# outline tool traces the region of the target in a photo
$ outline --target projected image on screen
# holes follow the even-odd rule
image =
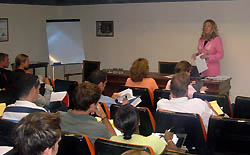
[[[82,32],[81,27],[80,20],[47,20],[46,28],[49,56],[49,60],[51,65],[56,64],[67,64],[78,63],[82,63],[83,60],[85,60],[84,47],[83,49]]]

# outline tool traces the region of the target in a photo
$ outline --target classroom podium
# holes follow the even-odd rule
[[[107,83],[104,91],[104,95],[111,96],[115,92],[119,92],[119,88],[123,85],[125,85],[126,81],[130,74],[128,70],[124,70],[121,72],[108,72],[107,77]],[[230,79],[224,80],[214,80],[202,79],[203,85],[208,87],[207,94],[224,95],[229,95],[229,92],[231,88],[231,83],[230,85],[231,77]],[[155,80],[157,84],[160,89],[165,89],[167,83],[170,78],[166,77],[170,74],[165,74],[154,72],[150,72],[148,75],[148,77],[155,79]]]

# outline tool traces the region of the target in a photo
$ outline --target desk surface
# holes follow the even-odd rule
[[[126,70],[121,72],[118,71],[114,73],[108,73],[107,78],[107,84],[104,93],[106,95],[111,96],[113,92],[117,92],[118,91],[120,86],[125,85],[125,83],[130,74],[129,71]],[[224,94],[228,95],[231,87],[230,82],[231,79],[224,80],[218,81],[210,80],[206,79],[202,79],[203,84],[208,87],[207,93],[210,94]],[[166,77],[170,74],[165,74],[153,72],[148,73],[148,77],[155,79],[155,80],[157,84],[160,89],[164,89],[165,88],[167,83],[170,78]]]

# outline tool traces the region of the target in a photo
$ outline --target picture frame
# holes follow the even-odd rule
[[[9,41],[8,26],[8,18],[0,18],[0,42],[2,42]]]
[[[96,36],[99,37],[113,37],[114,35],[114,26],[113,21],[96,21]]]

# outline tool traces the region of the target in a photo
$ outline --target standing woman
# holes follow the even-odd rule
[[[219,62],[224,56],[224,52],[221,38],[220,37],[218,34],[218,29],[216,24],[213,20],[209,19],[203,23],[203,31],[199,40],[198,47],[198,53],[194,53],[192,56],[192,57],[195,61],[196,56],[200,55],[201,54],[200,58],[203,59],[205,59],[208,67],[208,69],[201,74],[204,76],[209,76],[214,77],[220,75],[220,62]]]

